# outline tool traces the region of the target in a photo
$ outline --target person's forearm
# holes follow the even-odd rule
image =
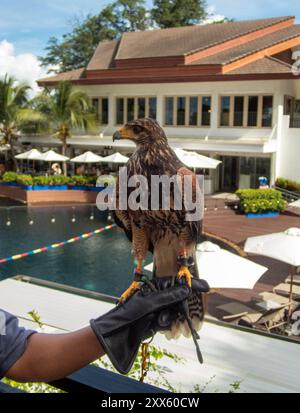
[[[19,382],[48,382],[62,378],[80,369],[105,354],[90,326],[85,328],[75,332],[64,334],[34,334],[29,338],[26,350],[22,356],[10,369],[5,376]]]

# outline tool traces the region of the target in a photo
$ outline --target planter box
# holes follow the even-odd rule
[[[50,186],[46,185],[33,185],[33,190],[40,191],[49,190],[50,188]]]
[[[104,187],[92,187],[91,186],[90,191],[95,192],[101,192],[106,188]]]
[[[72,185],[74,186],[69,186],[69,189],[74,190],[76,190],[87,191],[91,189],[87,186],[81,185]]]
[[[20,188],[26,190],[31,190],[29,191],[33,190],[33,185],[19,185]]]
[[[264,213],[250,213],[246,214],[247,218],[251,219],[258,218],[270,218],[277,217],[281,214],[278,212],[268,212]]]
[[[47,188],[50,190],[68,190],[68,186],[66,185],[51,185]]]
[[[19,184],[16,182],[2,182],[2,185],[6,186],[15,187],[19,187]]]

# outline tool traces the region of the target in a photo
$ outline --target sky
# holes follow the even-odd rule
[[[90,13],[97,14],[110,0],[0,0],[1,11],[0,16],[0,76],[7,72],[22,80],[27,80],[32,86],[36,87],[34,80],[42,76],[46,73],[45,69],[40,67],[37,57],[44,54],[47,41],[51,36],[59,37],[70,31],[72,18],[76,17],[83,17]],[[262,18],[289,15],[296,15],[300,24],[300,2],[293,0],[252,0],[247,2],[243,0],[206,0],[211,14],[221,18],[225,16],[236,20]],[[151,6],[151,0],[147,0],[147,4]]]

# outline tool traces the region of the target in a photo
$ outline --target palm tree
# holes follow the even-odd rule
[[[32,104],[37,111],[44,113],[48,120],[48,125],[51,130],[54,131],[54,136],[58,138],[62,144],[62,154],[65,155],[67,147],[67,139],[71,137],[73,127],[74,128],[84,131],[94,131],[96,124],[96,117],[92,110],[90,98],[82,91],[74,89],[71,83],[67,81],[62,81],[58,85],[54,90],[45,89],[33,99]],[[64,172],[66,175],[66,164],[64,164]]]
[[[24,82],[19,83],[12,77],[10,77],[6,74],[3,79],[0,80],[0,132],[1,136],[0,140],[0,144],[7,144],[10,146],[11,154],[16,169],[17,167],[17,162],[15,158],[15,144],[23,128],[30,123],[37,123],[45,121],[45,116],[29,107],[28,91],[32,88]]]

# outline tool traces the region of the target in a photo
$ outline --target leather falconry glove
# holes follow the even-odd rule
[[[161,290],[157,289],[155,285],[145,282],[126,302],[120,303],[109,312],[90,322],[92,329],[115,368],[122,374],[127,374],[130,370],[134,362],[138,352],[140,344],[146,339],[150,338],[161,328],[158,323],[160,313],[169,308],[175,308],[186,301],[191,292],[190,288],[185,285],[177,285]]]

